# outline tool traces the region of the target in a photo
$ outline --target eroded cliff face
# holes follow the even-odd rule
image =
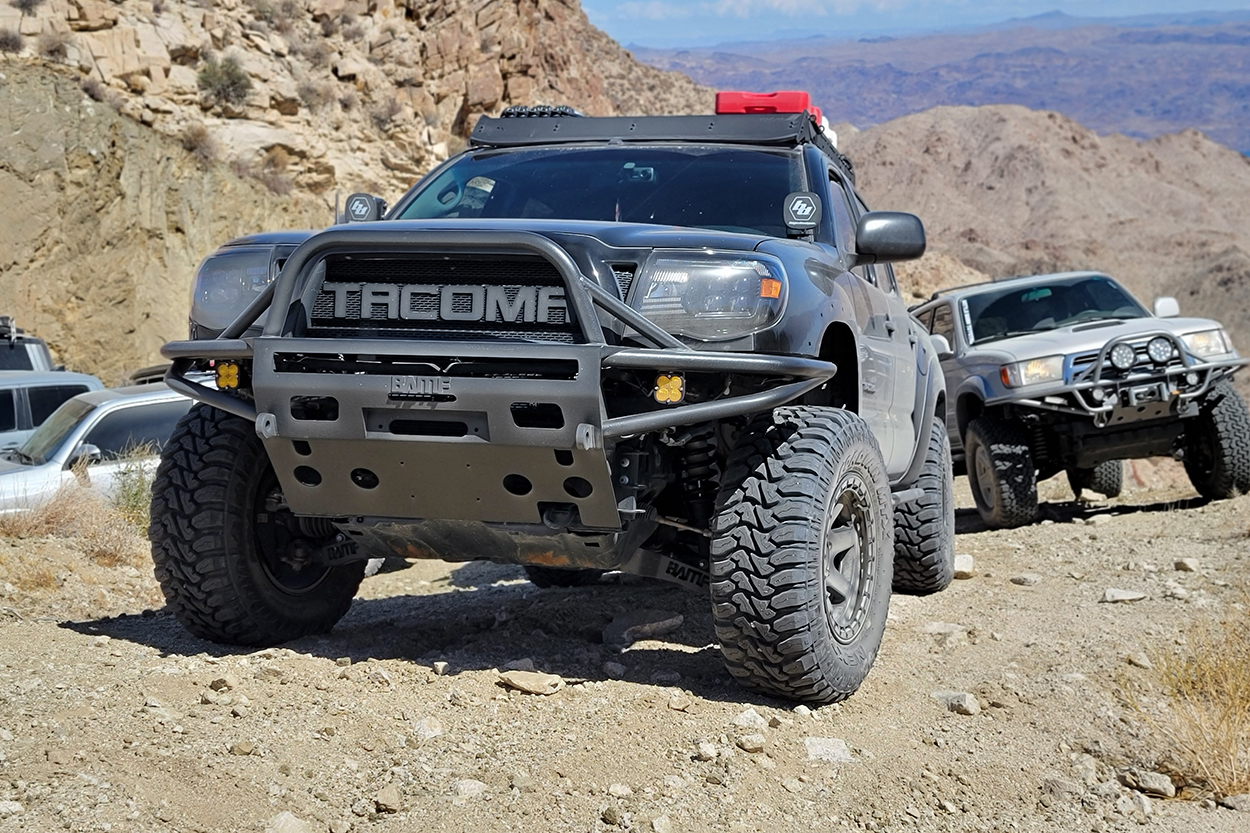
[[[63,33],[64,58],[55,59],[79,74],[93,94],[132,119],[178,137],[191,125],[205,124],[222,160],[258,167],[276,147],[284,160],[276,176],[315,193],[369,189],[393,198],[438,161],[459,149],[477,117],[514,104],[567,104],[593,115],[710,112],[712,93],[679,74],[644,66],[590,23],[576,0],[208,0],[202,4],[175,0],[48,0],[25,19],[6,3],[0,6],[0,26],[24,34],[20,61],[38,60],[48,36]],[[223,101],[200,88],[196,75],[210,61],[230,58],[242,68],[252,89],[243,101]]]
[[[0,67],[0,207],[0,309],[27,330],[45,338],[63,363],[115,383],[128,371],[159,361],[158,349],[165,340],[186,336],[191,276],[199,259],[226,239],[257,229],[325,226],[332,216],[319,199],[294,194],[279,198],[254,178],[237,176],[226,166],[205,166],[174,141],[86,97],[69,74],[9,65]]]

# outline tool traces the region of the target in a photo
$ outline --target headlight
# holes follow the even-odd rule
[[[271,267],[272,249],[266,248],[229,251],[208,257],[201,264],[195,276],[191,315],[191,320],[200,328],[214,334],[229,325],[267,286],[274,279]]]
[[[1043,358],[1009,364],[1001,367],[1000,375],[1004,384],[1011,387],[1020,387],[1063,380],[1064,356],[1058,355]]]
[[[786,280],[780,261],[765,255],[706,252],[657,252],[645,263],[632,294],[631,305],[667,332],[703,340],[720,340],[736,338],[765,330],[779,319],[786,300]]]
[[[1182,340],[1189,352],[1198,357],[1205,357],[1226,354],[1232,352],[1232,347],[1225,330],[1218,328],[1182,336]]]

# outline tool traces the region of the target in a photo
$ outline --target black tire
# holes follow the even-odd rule
[[[270,511],[278,481],[251,422],[204,405],[197,405],[182,418],[165,447],[154,482],[149,531],[156,575],[170,609],[187,629],[199,637],[218,642],[250,646],[274,645],[313,633],[327,632],[347,611],[363,577],[364,560],[329,568],[306,567],[300,571],[275,556],[308,537],[294,538],[292,527],[283,523],[290,513]]]
[[[944,421],[936,418],[932,422],[924,466],[914,486],[925,490],[922,497],[898,507],[894,513],[895,533],[893,587],[894,592],[915,595],[927,595],[942,591],[950,585],[954,577],[954,548],[955,520],[950,441]]]
[[[1212,387],[1203,401],[1199,415],[1185,421],[1183,462],[1191,482],[1200,495],[1211,500],[1224,499],[1250,492],[1250,414],[1244,401],[1229,381],[1221,381]]]
[[[1038,505],[1036,472],[1026,432],[1020,424],[991,416],[982,416],[969,423],[964,440],[969,481],[976,506],[986,525],[992,528],[1012,528],[1031,523],[1037,515]]]
[[[1123,486],[1123,466],[1120,460],[1104,461],[1093,468],[1070,468],[1066,470],[1068,481],[1075,497],[1079,499],[1083,490],[1089,490],[1109,498],[1115,498],[1121,494]]]
[[[780,697],[819,705],[844,700],[858,689],[876,658],[886,623],[893,569],[893,520],[888,482],[879,446],[866,423],[854,413],[832,408],[784,407],[753,419],[730,454],[714,521],[710,563],[714,626],[727,669],[743,686]]]
[[[568,588],[590,586],[598,582],[604,571],[596,569],[568,569],[526,565],[524,569],[530,582],[540,588]]]

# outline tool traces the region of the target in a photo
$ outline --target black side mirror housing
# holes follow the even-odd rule
[[[918,259],[926,252],[926,238],[922,222],[915,215],[899,212],[876,211],[863,214],[857,223],[856,236],[856,263],[884,263]]]

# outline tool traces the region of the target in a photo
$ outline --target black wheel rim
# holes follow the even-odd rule
[[[869,602],[874,591],[872,570],[875,559],[881,556],[873,501],[875,494],[868,480],[858,472],[848,472],[839,482],[834,490],[825,516],[828,520],[821,540],[823,597],[827,624],[834,639],[843,644],[851,644],[867,622]]]
[[[323,583],[330,572],[330,568],[300,563],[299,548],[317,544],[300,535],[295,518],[289,511],[273,511],[272,507],[275,502],[283,504],[281,487],[271,469],[262,479],[261,486],[257,491],[254,510],[254,540],[260,566],[268,580],[279,590],[290,595],[301,595],[313,592]]]

